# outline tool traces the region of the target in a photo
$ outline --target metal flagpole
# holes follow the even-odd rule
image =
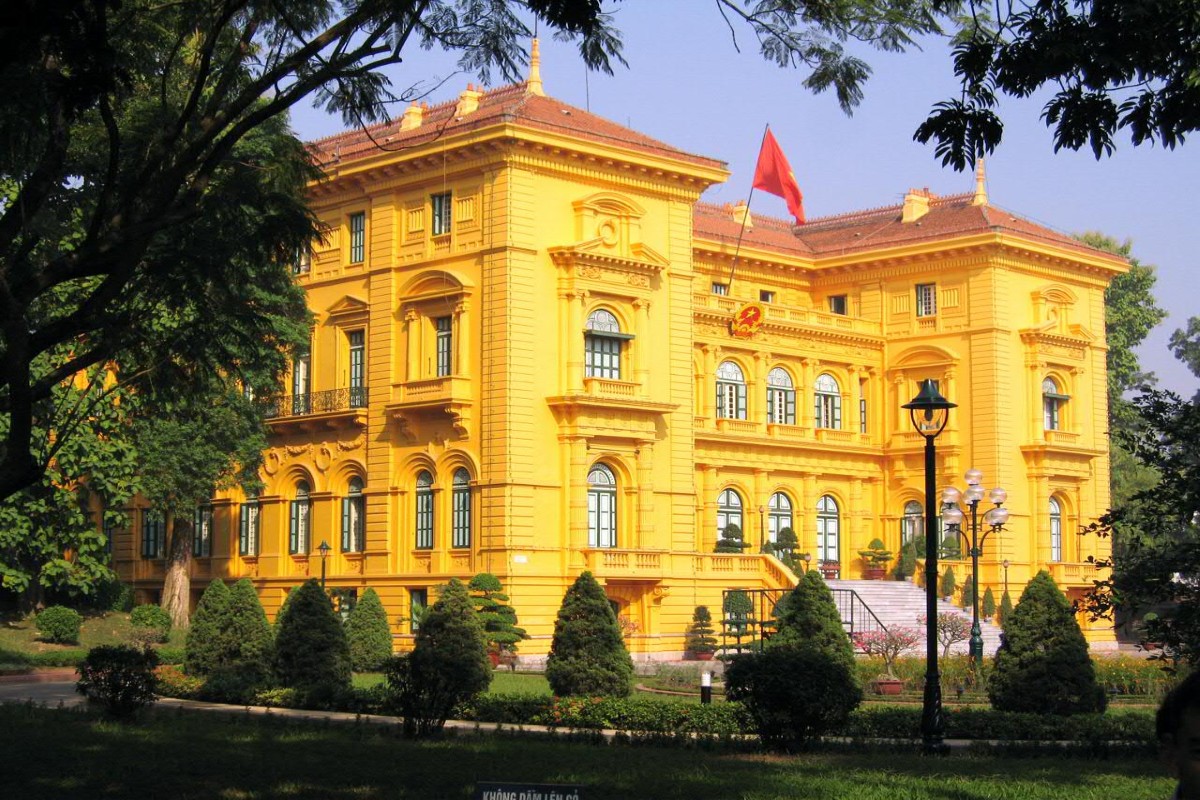
[[[749,217],[749,209],[755,188],[752,181],[752,186],[748,196],[739,234],[735,247],[735,251],[731,265],[730,273],[727,286],[730,292],[732,291],[732,284],[740,250],[740,246],[746,228],[746,224]],[[756,160],[756,165],[755,170],[757,174],[758,159],[761,157],[762,149],[769,127],[769,122],[764,127],[764,131],[760,143],[760,152]]]

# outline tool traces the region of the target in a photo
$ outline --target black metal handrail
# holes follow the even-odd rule
[[[838,588],[831,588],[835,604],[838,610],[843,626],[853,640],[854,635],[876,631],[887,631],[886,627],[869,606],[854,589]]]
[[[352,387],[304,394],[287,395],[263,399],[264,417],[269,419],[293,417],[342,411],[367,407],[368,393],[367,387]]]
[[[734,649],[740,652],[744,648],[757,648],[777,631],[776,606],[790,590],[780,589],[732,589],[723,591],[721,627],[723,649]],[[886,632],[887,628],[857,592],[853,589],[831,588],[833,599],[843,626],[853,641],[855,636],[874,631]],[[735,601],[732,605],[741,605],[741,610],[730,612],[730,595],[741,593],[749,603]]]

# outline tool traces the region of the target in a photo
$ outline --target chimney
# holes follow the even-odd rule
[[[468,115],[478,109],[479,101],[483,93],[472,84],[468,84],[467,89],[460,94],[459,100],[455,110],[455,116],[460,117]]]
[[[902,214],[902,223],[908,223],[917,221],[928,213],[932,193],[926,188],[924,189],[910,189],[904,198]]]
[[[986,180],[984,159],[981,155],[977,160],[976,171],[976,185],[972,205],[977,206],[987,205],[988,199],[986,188]]]
[[[424,108],[414,100],[404,113],[400,125],[400,130],[409,130],[418,128],[422,124]]]
[[[729,208],[733,219],[737,224],[742,225],[747,229],[753,229],[754,226],[752,217],[749,212],[748,205],[745,200],[740,200]]]

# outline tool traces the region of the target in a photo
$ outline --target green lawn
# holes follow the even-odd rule
[[[964,753],[942,758],[923,758],[909,749],[864,749],[781,757],[698,749],[596,744],[493,735],[466,735],[430,742],[409,742],[381,729],[291,723],[248,716],[220,719],[192,713],[157,712],[144,723],[124,726],[101,722],[82,712],[6,706],[0,708],[0,725],[21,735],[6,737],[4,794],[24,800],[87,798],[220,798],[226,800],[257,798],[433,799],[470,797],[476,780],[581,784],[580,800],[652,800],[659,798],[772,800],[778,798],[981,800],[989,799],[1156,800],[1170,796],[1173,787],[1153,758],[1123,754],[1104,760],[1067,757],[1049,750],[1043,758]]]
[[[128,644],[131,627],[128,613],[114,612],[89,612],[84,614],[79,643],[74,645],[53,644],[41,641],[33,617],[20,617],[14,614],[0,615],[0,665],[18,665],[28,662],[28,656],[79,653],[99,645]],[[182,647],[186,636],[184,632],[173,630],[169,641],[163,646]]]

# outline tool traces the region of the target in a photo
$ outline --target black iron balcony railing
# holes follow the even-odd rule
[[[262,399],[265,418],[272,419],[301,416],[365,408],[368,401],[368,387],[351,387],[304,394],[290,395]]]

